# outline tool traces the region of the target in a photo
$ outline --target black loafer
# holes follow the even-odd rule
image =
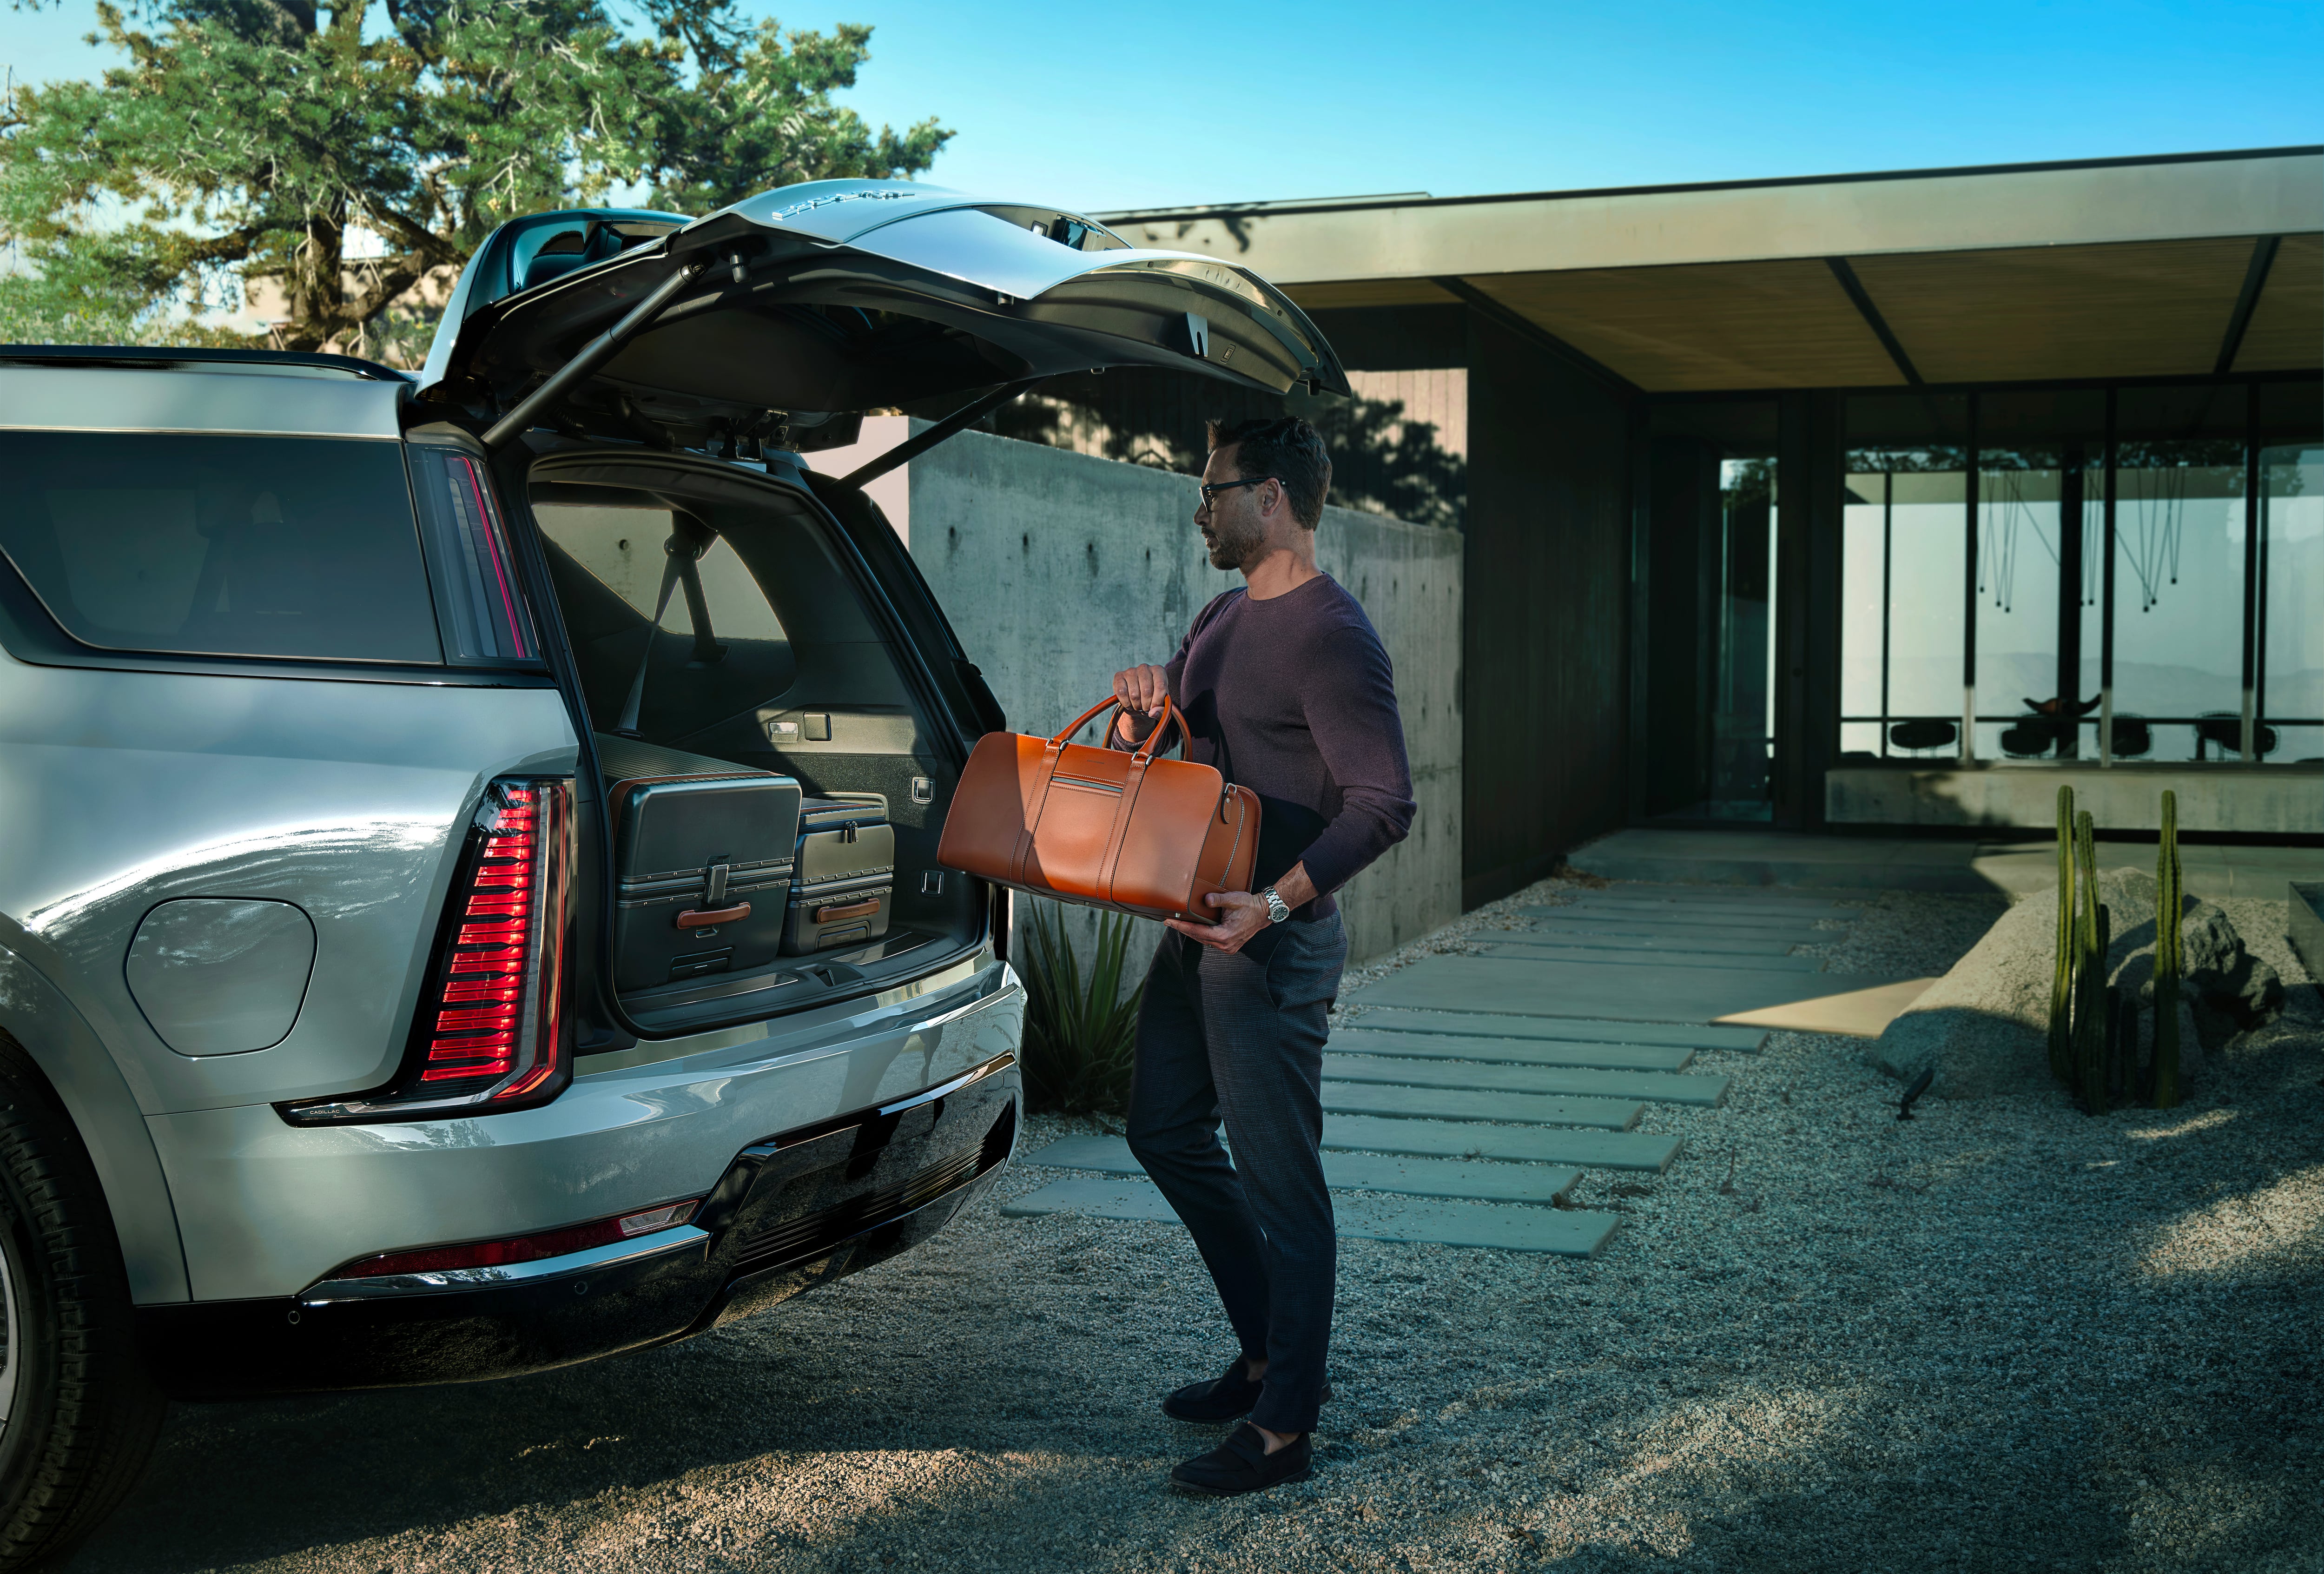
[[[1222,1424],[1246,1416],[1256,1404],[1264,1384],[1248,1379],[1246,1360],[1238,1356],[1220,1378],[1185,1385],[1167,1395],[1160,1405],[1165,1414],[1177,1421],[1198,1424]],[[1319,1403],[1329,1403],[1333,1392],[1327,1384],[1319,1397]]]
[[[1178,1421],[1204,1424],[1219,1424],[1244,1417],[1255,1405],[1264,1384],[1247,1378],[1247,1362],[1239,1356],[1220,1378],[1183,1385],[1165,1397],[1161,1407],[1165,1414]]]
[[[1190,1493],[1217,1496],[1236,1495],[1308,1478],[1313,1473],[1311,1439],[1305,1434],[1269,1456],[1266,1451],[1266,1440],[1256,1427],[1244,1422],[1219,1448],[1180,1463],[1170,1474],[1172,1486]]]

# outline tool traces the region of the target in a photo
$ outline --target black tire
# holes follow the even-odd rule
[[[125,1268],[113,1222],[89,1156],[42,1074],[20,1045],[0,1034],[0,1574],[53,1566],[67,1558],[124,1499],[143,1471],[167,1406],[140,1356]]]

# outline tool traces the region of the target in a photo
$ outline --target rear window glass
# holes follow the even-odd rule
[[[668,555],[664,548],[677,524],[668,509],[566,505],[535,503],[533,512],[544,532],[605,588],[622,598],[641,618],[652,619],[660,596]],[[753,576],[724,538],[718,538],[696,566],[711,626],[719,637],[781,641],[787,638],[782,624]],[[659,626],[676,632],[687,630],[688,615],[682,585],[673,585]]]
[[[102,648],[207,654],[435,663],[443,658],[399,443],[226,435],[0,433],[0,549],[72,636]]]

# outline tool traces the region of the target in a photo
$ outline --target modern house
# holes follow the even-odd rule
[[[1133,243],[1231,255],[1285,286],[1323,326],[1357,382],[1465,466],[1462,901],[1474,905],[1534,880],[1579,841],[1619,826],[1739,824],[1817,833],[1902,827],[2048,827],[2056,784],[2068,781],[2109,827],[2152,827],[2160,786],[2175,786],[2188,829],[2264,839],[2324,838],[2324,149],[2308,148],[1702,185],[1434,199],[1415,196],[1105,215]],[[1137,398],[1200,402],[1151,384]]]

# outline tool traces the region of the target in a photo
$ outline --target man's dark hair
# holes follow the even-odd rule
[[[1235,464],[1240,480],[1272,477],[1282,485],[1296,522],[1310,531],[1317,529],[1333,471],[1320,434],[1309,423],[1296,417],[1227,421],[1213,420],[1208,422],[1208,446],[1213,450],[1231,445],[1236,447]]]

